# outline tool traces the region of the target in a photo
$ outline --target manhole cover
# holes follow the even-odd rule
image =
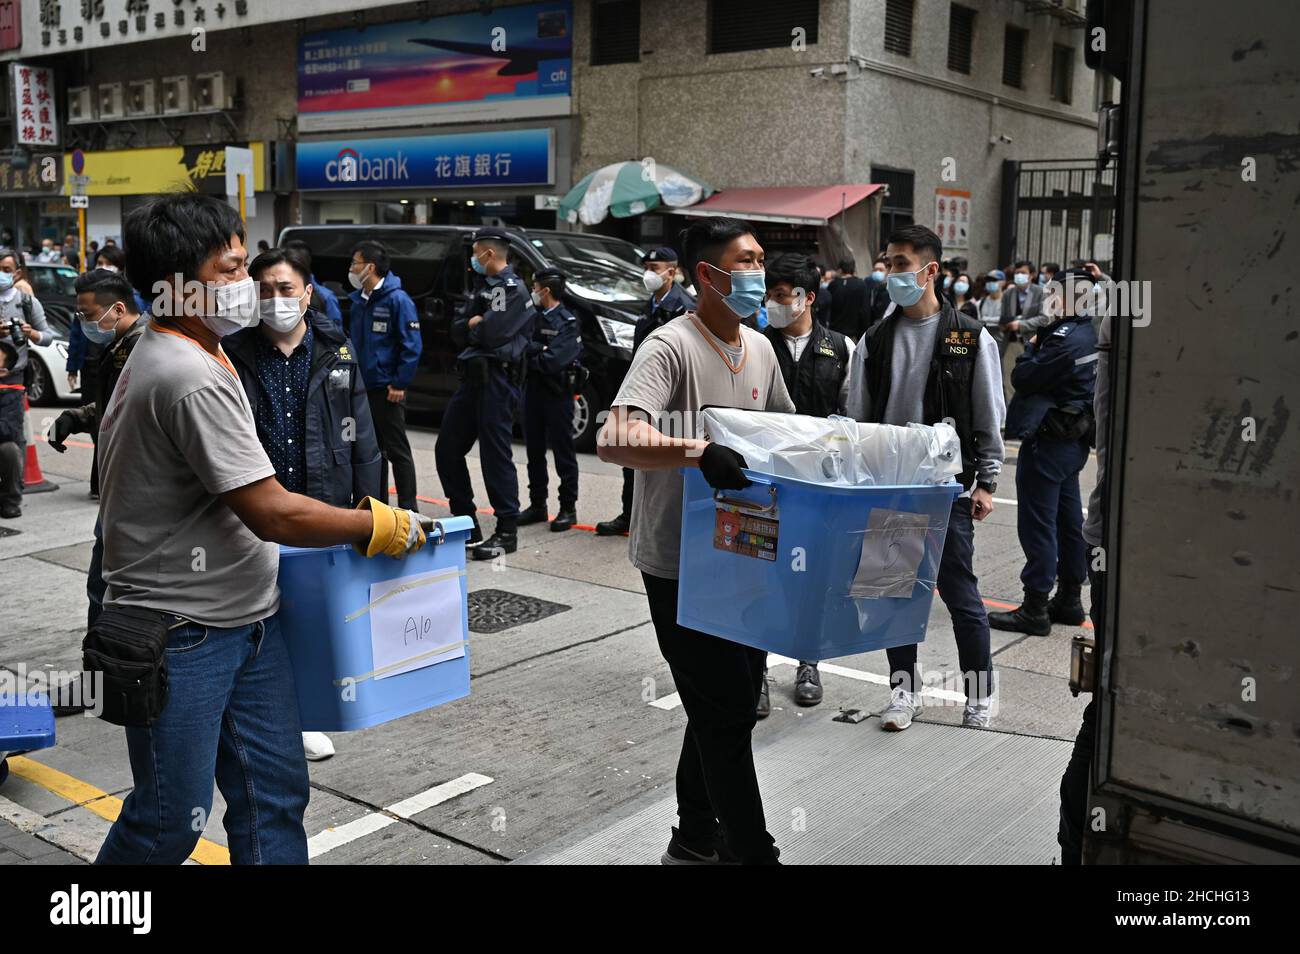
[[[496,589],[484,589],[467,594],[469,631],[479,633],[494,633],[535,621],[569,610],[570,606]]]

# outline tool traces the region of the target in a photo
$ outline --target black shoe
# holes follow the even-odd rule
[[[795,702],[801,706],[814,706],[820,703],[824,697],[817,663],[810,663],[801,661],[797,671],[795,690]]]
[[[493,535],[471,550],[473,560],[480,561],[494,559],[505,554],[517,552],[517,533],[496,531]]]
[[[1051,622],[1060,624],[1078,626],[1083,624],[1085,615],[1081,600],[1079,583],[1070,584],[1063,581],[1058,581],[1057,590],[1047,604],[1048,615]]]
[[[0,508],[0,518],[13,519],[21,517],[22,513],[21,508],[15,505],[7,505]]]
[[[471,531],[465,541],[465,546],[468,551],[483,542],[482,529],[475,518]]]
[[[576,512],[575,508],[571,507],[566,508],[562,506],[557,514],[555,519],[550,522],[550,530],[553,532],[562,532],[571,529],[577,522]]]
[[[761,685],[759,698],[756,708],[756,714],[757,718],[762,719],[767,717],[771,714],[770,690],[769,678],[764,674]]]
[[[545,503],[534,503],[520,513],[517,522],[518,526],[523,526],[546,522],[548,518],[547,508]]]
[[[1051,631],[1052,621],[1047,613],[1048,593],[1026,590],[1024,603],[1014,610],[1007,612],[992,612],[988,614],[989,625],[994,629],[1019,632],[1040,636],[1048,636]]]
[[[630,517],[626,514],[620,514],[619,516],[611,520],[598,523],[596,526],[596,535],[602,536],[626,535],[630,529]]]
[[[661,858],[661,865],[736,865],[740,862],[727,848],[720,835],[716,835],[709,842],[695,843],[687,843],[682,837],[678,829],[674,827],[668,848]]]

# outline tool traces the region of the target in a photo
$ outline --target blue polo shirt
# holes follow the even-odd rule
[[[258,436],[275,469],[278,481],[290,492],[304,493],[306,486],[306,405],[311,366],[313,332],[309,323],[306,333],[298,346],[287,358],[265,335],[257,334],[256,373],[262,386],[262,393],[255,414]]]

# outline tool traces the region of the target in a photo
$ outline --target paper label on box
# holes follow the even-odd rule
[[[924,554],[928,523],[928,515],[875,508],[870,513],[859,564],[849,591],[850,597],[871,598],[911,598],[918,579],[918,570]]]
[[[776,557],[779,522],[775,515],[762,517],[750,515],[731,507],[718,506],[716,512],[714,542],[714,548],[741,555],[774,562]]]
[[[369,613],[375,679],[386,678],[464,656],[464,645],[430,657],[429,652],[443,646],[464,641],[466,637],[461,595],[461,577],[458,570],[438,570],[370,584],[371,607]]]

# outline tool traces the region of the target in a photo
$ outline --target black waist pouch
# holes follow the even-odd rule
[[[1053,408],[1045,416],[1038,434],[1066,441],[1088,440],[1091,445],[1095,432],[1093,415],[1088,409],[1072,410]]]
[[[102,706],[100,718],[117,725],[131,727],[148,727],[160,716],[167,702],[168,682],[166,647],[168,632],[163,614],[142,607],[104,607],[83,641],[83,668],[88,673],[101,675],[103,688],[98,697]]]

